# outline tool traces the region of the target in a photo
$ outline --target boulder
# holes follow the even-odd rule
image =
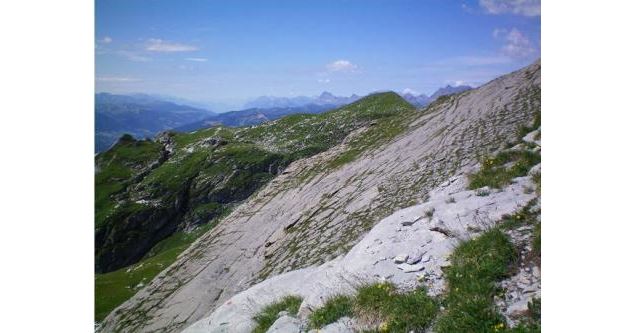
[[[310,333],[353,333],[359,331],[354,329],[355,328],[355,324],[354,320],[348,317],[343,317],[335,322],[327,325],[323,327],[318,330],[312,330],[308,332]]]
[[[409,256],[408,254],[400,254],[394,257],[394,263],[399,264],[406,262],[408,260]]]
[[[294,317],[287,315],[283,315],[277,319],[267,331],[267,333],[297,333],[301,332],[301,321]]]

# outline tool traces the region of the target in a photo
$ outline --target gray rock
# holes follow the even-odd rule
[[[302,324],[300,320],[294,317],[287,315],[283,315],[277,319],[267,331],[267,333],[297,333],[301,332],[301,324]]]
[[[508,307],[506,312],[513,316],[516,316],[528,310],[528,307],[527,300],[521,300],[514,303]]]
[[[405,220],[401,222],[401,225],[406,226],[410,226],[414,224],[414,223],[418,221],[423,217],[419,216],[416,216],[410,219]]]
[[[399,265],[396,267],[404,271],[405,273],[416,272],[420,271],[424,269],[424,265],[422,264],[418,264],[412,265],[405,263]]]
[[[415,264],[421,261],[423,254],[424,253],[418,252],[417,253],[411,256],[410,255],[406,261],[406,263],[411,265],[414,264]]]
[[[355,321],[348,317],[344,317],[339,319],[339,320],[335,322],[325,326],[318,330],[312,330],[308,332],[310,333],[353,333],[358,331],[355,328]]]
[[[540,271],[538,267],[536,266],[535,265],[532,269],[532,275],[536,278],[540,278]]]
[[[394,257],[394,263],[399,264],[406,262],[408,260],[409,256],[408,254],[400,254]]]

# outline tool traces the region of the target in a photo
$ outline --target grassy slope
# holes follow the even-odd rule
[[[117,193],[123,191],[130,182],[132,177],[141,169],[160,158],[162,146],[158,143],[150,141],[137,141],[129,136],[124,136],[114,148],[96,156],[96,162],[98,170],[95,175],[95,226],[97,227],[101,225],[108,215],[112,214],[115,209],[116,203],[111,196]]]
[[[134,295],[140,288],[139,283],[148,284],[157,274],[174,262],[179,254],[183,251],[199,236],[211,228],[212,222],[202,226],[190,233],[178,232],[158,243],[153,248],[144,259],[134,265],[111,272],[103,274],[95,274],[95,321],[102,321],[112,310]]]
[[[237,173],[227,181],[224,191],[228,193],[249,189],[249,194],[275,176],[259,170],[261,166],[276,162],[283,166],[295,160],[324,151],[339,143],[352,131],[369,125],[371,129],[351,143],[346,158],[338,161],[337,166],[352,160],[367,147],[393,137],[405,128],[407,121],[415,115],[414,108],[394,93],[383,93],[369,96],[355,103],[321,114],[297,114],[257,126],[238,128],[219,127],[206,129],[191,133],[177,133],[173,135],[176,148],[170,159],[152,171],[136,185],[136,189],[154,195],[177,192],[187,178],[197,177],[203,181],[211,181],[236,169]],[[112,194],[124,191],[128,185],[133,184],[132,178],[140,168],[159,158],[162,146],[155,142],[129,140],[96,157],[99,170],[96,174],[96,192],[95,221],[96,227],[105,222],[107,216],[122,216],[149,207],[130,201],[118,205]],[[140,262],[122,269],[95,276],[95,320],[102,320],[107,314],[134,294],[139,283],[147,283],[162,270],[173,262],[180,253],[211,225],[207,224],[191,235],[179,232],[156,244]],[[226,204],[212,201],[194,204],[191,208],[191,213],[206,216],[211,212],[216,212],[220,215],[228,210]],[[212,149],[200,143],[212,137],[224,140],[225,144]]]

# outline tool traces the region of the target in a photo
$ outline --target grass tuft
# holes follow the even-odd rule
[[[336,321],[340,318],[346,316],[354,316],[370,324],[378,326],[380,332],[395,332],[422,331],[429,327],[438,312],[438,305],[436,301],[427,295],[426,291],[422,288],[406,293],[399,293],[394,284],[384,282],[361,286],[354,297],[346,296],[338,296],[331,299],[321,308],[316,310],[310,317],[311,328],[319,328]]]
[[[252,331],[252,333],[265,333],[269,328],[278,318],[278,314],[282,311],[286,311],[292,315],[296,315],[302,302],[302,298],[298,296],[287,296],[276,302],[271,304],[262,309],[253,319],[258,324]]]
[[[506,235],[497,228],[486,232],[477,238],[460,244],[455,250],[451,258],[451,264],[446,273],[448,284],[448,293],[445,300],[446,310],[438,320],[435,331],[439,333],[454,332],[492,332],[503,330],[506,326],[504,318],[497,311],[494,304],[494,296],[496,292],[495,282],[509,275],[509,267],[516,259],[516,253],[513,245]]]
[[[527,150],[522,151],[504,151],[494,156],[485,158],[482,162],[482,166],[480,170],[473,174],[469,175],[469,189],[476,189],[488,186],[494,188],[500,188],[510,183],[513,178],[519,177],[527,175],[531,167],[539,163],[541,158],[539,153],[534,152]],[[513,161],[513,164],[509,167],[505,166]]]
[[[354,301],[352,297],[340,295],[338,295],[327,300],[323,306],[312,313],[309,318],[309,324],[311,328],[320,328],[336,321],[340,318],[353,315],[353,305]]]

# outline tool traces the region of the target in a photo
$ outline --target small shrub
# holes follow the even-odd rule
[[[376,314],[378,313],[385,312],[390,305],[390,299],[396,292],[396,288],[393,284],[385,282],[386,283],[377,283],[363,286],[358,289],[356,299],[356,303],[358,310],[364,313]]]
[[[391,303],[390,310],[386,314],[388,318],[386,322],[388,330],[392,332],[399,332],[422,331],[427,328],[435,317],[438,311],[438,306],[436,302],[426,294],[425,289],[418,289],[412,292],[395,295]]]
[[[343,317],[348,316],[352,316],[353,312],[353,297],[340,295],[327,300],[323,306],[312,313],[309,317],[309,323],[311,328],[317,329],[334,322]]]
[[[435,209],[433,208],[430,209],[425,212],[425,216],[429,218],[431,218],[434,214]]]
[[[252,333],[265,333],[271,325],[277,320],[279,312],[286,311],[293,315],[296,315],[302,302],[302,298],[298,296],[286,296],[279,301],[271,304],[262,309],[253,319],[258,324],[252,331]]]
[[[481,189],[477,189],[475,195],[478,196],[487,196],[491,193],[490,192],[488,189],[484,188],[479,188]]]
[[[454,197],[449,197],[446,201],[446,203],[456,203],[456,201]]]

